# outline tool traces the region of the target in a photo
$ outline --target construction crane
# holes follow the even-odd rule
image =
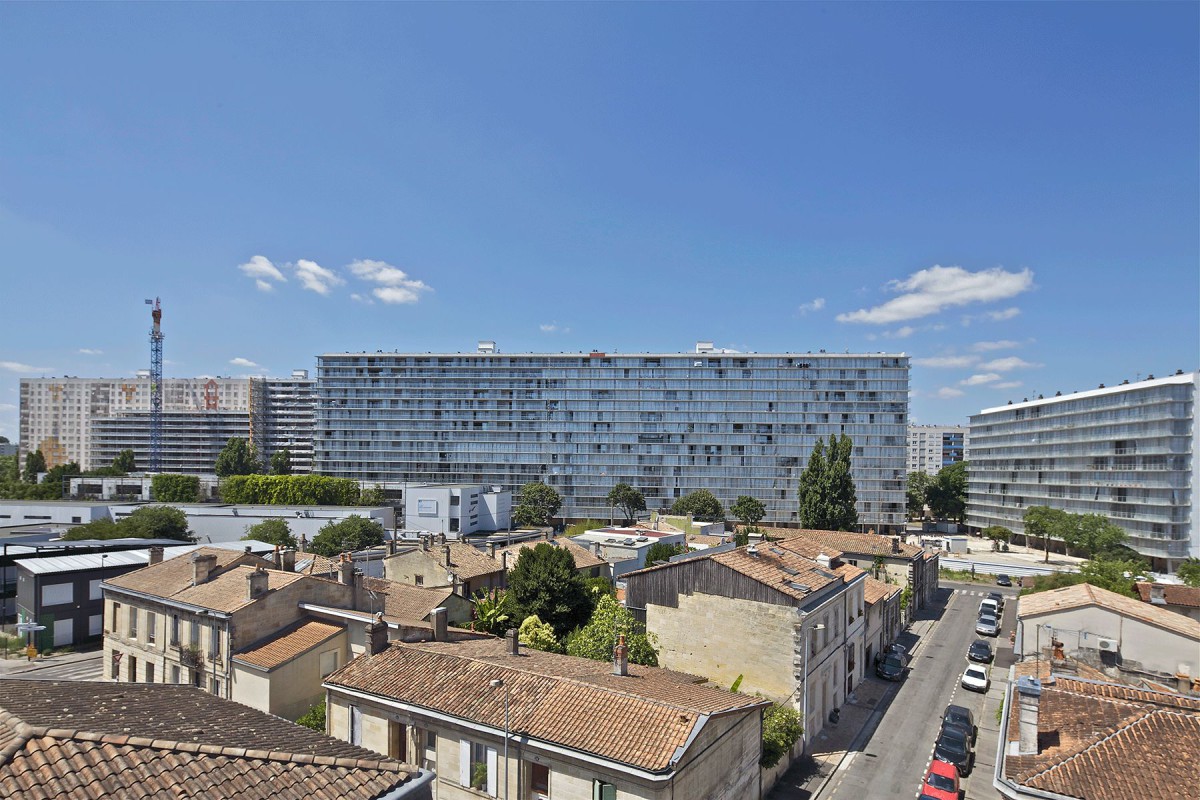
[[[145,303],[152,306],[152,327],[150,331],[151,359],[151,414],[150,437],[150,460],[149,471],[153,473],[161,472],[162,448],[163,409],[162,393],[163,374],[163,335],[161,329],[162,310],[159,298],[152,300],[146,298]]]

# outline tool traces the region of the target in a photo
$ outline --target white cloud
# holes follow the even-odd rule
[[[540,330],[545,333],[570,333],[571,329],[568,327],[561,326],[555,321],[548,323],[544,323],[539,325]]]
[[[945,308],[1008,299],[1033,287],[1033,272],[1027,268],[1013,274],[999,267],[973,273],[956,266],[944,267],[936,265],[912,274],[906,280],[889,282],[888,289],[904,293],[880,306],[837,315],[838,322],[860,322],[876,324],[887,324],[915,319],[938,313]]]
[[[328,295],[333,286],[344,284],[344,280],[335,273],[310,260],[299,259],[293,267],[298,279],[304,288],[322,295]]]
[[[0,412],[9,412],[18,410],[18,406],[14,404],[4,403],[0,403]]]
[[[995,383],[994,388],[1001,389],[1008,389],[1020,387],[1023,383],[1019,381],[1008,381],[1008,382]]]
[[[0,369],[2,369],[18,373],[44,373],[50,371],[51,368],[28,365],[23,363],[11,361],[0,361]]]
[[[916,329],[911,326],[904,326],[894,331],[889,331],[884,333],[884,338],[895,339],[907,338],[912,335]]]
[[[419,301],[421,292],[432,291],[431,287],[422,281],[411,278],[406,272],[383,261],[366,259],[353,261],[348,267],[353,274],[361,279],[378,285],[371,293],[383,303],[394,304],[412,304]]]
[[[230,364],[236,366],[246,368],[260,368],[260,365],[248,359],[241,357],[235,357],[229,361]]]
[[[1015,356],[1012,356],[1003,358],[991,360],[980,365],[981,369],[997,372],[1005,372],[1020,368],[1032,368],[1041,366],[1041,365],[1029,362]]]
[[[991,311],[986,314],[987,318],[993,321],[1002,321],[1011,319],[1017,316],[1021,313],[1019,308],[1011,307],[1006,309],[998,311]]]
[[[798,306],[798,313],[802,316],[810,312],[814,312],[822,310],[825,306],[825,298],[816,298],[809,302],[803,303]]]
[[[280,269],[264,256],[254,255],[249,261],[238,266],[239,270],[249,277],[254,278],[257,288],[261,291],[268,292],[274,290],[271,281],[280,282],[286,282],[286,278]]]
[[[963,355],[959,356],[945,356],[918,358],[912,358],[912,364],[917,366],[937,368],[962,368],[971,366],[978,361],[978,357],[970,355]]]
[[[83,348],[78,349],[78,353],[86,355],[102,355],[103,351],[99,349]]]
[[[996,341],[980,341],[972,345],[972,349],[977,352],[986,352],[1007,349],[1013,349],[1021,346],[1018,342],[1010,340],[998,340]]]
[[[352,293],[350,296],[352,300],[366,305],[373,305],[374,301],[370,299],[370,298],[358,293]]]
[[[972,375],[966,379],[960,381],[960,385],[973,386],[982,385],[994,382],[1000,380],[1001,376],[995,373],[987,373],[983,374],[976,374]]]
[[[964,393],[963,391],[952,387],[942,387],[937,391],[935,396],[939,398],[946,399],[954,398],[962,396]]]

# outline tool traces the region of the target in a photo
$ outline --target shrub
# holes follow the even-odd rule
[[[774,767],[791,749],[799,738],[802,728],[799,714],[793,706],[785,704],[775,704],[764,711],[763,720],[762,753],[759,764],[765,768]]]
[[[201,501],[200,476],[193,475],[171,474],[164,473],[153,475],[151,482],[151,498],[158,502],[192,503]]]

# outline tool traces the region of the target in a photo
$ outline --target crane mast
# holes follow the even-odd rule
[[[150,460],[149,471],[153,473],[161,472],[162,450],[163,407],[162,395],[163,374],[163,335],[161,329],[162,310],[159,298],[152,300],[146,299],[146,304],[152,305],[152,327],[150,331],[151,361],[151,388]]]

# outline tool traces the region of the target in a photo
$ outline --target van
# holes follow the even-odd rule
[[[997,618],[1000,618],[1000,606],[996,600],[989,598],[984,598],[979,605],[979,614],[981,615],[986,613]]]

